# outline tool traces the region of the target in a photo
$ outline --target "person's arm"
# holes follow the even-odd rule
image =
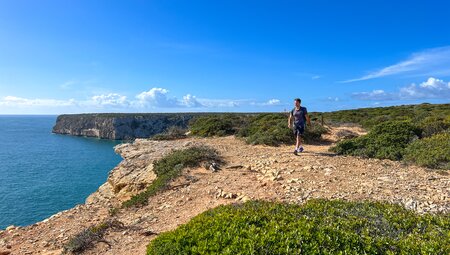
[[[291,121],[292,113],[289,114],[288,123],[288,128],[291,128]]]
[[[306,114],[306,117],[305,115],[308,125],[311,126],[311,123],[310,118],[308,114]]]

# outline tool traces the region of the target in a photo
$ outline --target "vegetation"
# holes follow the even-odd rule
[[[406,148],[404,157],[406,161],[415,163],[419,165],[428,167],[433,168],[439,168],[443,169],[450,170],[450,132],[444,132],[446,133],[441,133],[419,140],[414,141]]]
[[[245,138],[246,142],[252,144],[262,144],[274,146],[282,144],[291,144],[295,142],[292,130],[287,127],[287,116],[284,114],[269,113],[271,114],[261,114],[253,117],[248,123],[248,125],[242,128],[238,135]],[[305,142],[311,142],[320,141],[321,135],[327,132],[327,130],[319,124],[312,121],[312,125],[306,127],[304,136]]]
[[[108,244],[108,242],[102,238],[108,229],[113,228],[119,229],[123,228],[123,224],[121,222],[113,220],[114,221],[106,221],[98,225],[90,227],[84,230],[77,234],[73,237],[64,245],[63,254],[71,253],[72,254],[79,254],[86,250],[90,248],[97,242],[104,242]]]
[[[282,144],[292,144],[294,141],[293,132],[287,126],[287,115],[279,113],[262,113],[260,114],[235,114],[207,115],[196,118],[190,123],[189,127],[192,135],[206,137],[217,136],[236,135],[244,138],[249,144],[262,144],[274,146]],[[312,125],[307,127],[304,137],[306,142],[314,142],[320,140],[321,135],[327,131],[324,127],[313,121]]]
[[[293,142],[293,136],[292,131],[287,126],[287,117],[283,114],[261,114],[256,116],[249,120],[248,125],[241,129],[237,136],[244,137],[247,143],[254,144],[264,144],[274,146],[281,144],[289,144]]]
[[[446,131],[450,126],[450,114],[448,117],[448,121],[445,120],[445,119],[434,116],[430,116],[423,119],[419,124],[419,126],[422,130],[422,136],[425,137],[429,137],[435,134],[437,134]]]
[[[408,121],[391,121],[379,124],[373,127],[370,132],[366,135],[342,141],[336,144],[331,150],[339,154],[359,156],[383,159],[399,160],[403,158],[405,148],[406,148],[411,141],[418,138],[421,133],[420,129],[413,125]]]
[[[450,104],[431,104],[423,103],[425,104],[394,106],[388,107],[366,108],[319,113],[312,113],[315,117],[319,119],[323,116],[327,124],[340,123],[354,123],[359,124],[368,129],[382,122],[398,120],[397,121],[409,120],[414,123],[419,123],[428,117],[433,117],[439,119],[444,119],[450,117]]]
[[[251,115],[239,114],[229,114],[214,114],[202,116],[195,118],[190,122],[189,127],[192,135],[204,137],[221,136],[233,135],[239,132],[242,127],[246,125]]]
[[[450,254],[450,217],[446,215],[419,215],[400,206],[373,202],[347,202],[341,201],[311,200],[303,205],[296,205],[258,201],[222,206],[207,211],[195,217],[189,222],[173,231],[161,234],[148,245],[147,254],[255,254],[412,254]]]
[[[187,136],[186,137],[187,130],[183,128],[176,126],[170,126],[165,132],[158,134],[157,134],[152,137],[153,140],[173,140],[186,138]]]
[[[122,207],[128,207],[147,204],[149,198],[161,191],[166,189],[171,181],[180,175],[182,170],[186,167],[193,167],[200,166],[202,162],[211,161],[218,163],[223,162],[216,151],[208,147],[199,146],[180,150],[176,150],[164,157],[154,162],[153,166],[153,170],[158,177],[149,185],[145,191],[133,196],[130,200],[126,201],[122,204]]]

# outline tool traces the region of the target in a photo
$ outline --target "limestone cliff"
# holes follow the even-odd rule
[[[171,126],[178,126],[183,128],[187,127],[188,123],[196,114],[192,113],[157,113],[127,114],[114,114],[102,113],[100,114],[66,114],[58,116],[56,123],[52,131],[53,133],[80,136],[96,137],[105,139],[126,140],[137,138],[146,138],[162,132]]]
[[[106,182],[100,186],[98,190],[89,196],[86,201],[87,204],[106,204],[116,206],[120,205],[123,201],[127,200],[133,195],[143,191],[156,177],[153,171],[153,162],[174,149],[186,148],[198,144],[193,141],[181,141],[177,140],[160,142],[146,139],[137,139],[132,143],[126,143],[115,146],[115,152],[122,156],[123,161],[110,172]]]

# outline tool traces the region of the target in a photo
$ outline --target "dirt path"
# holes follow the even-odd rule
[[[149,241],[158,235],[152,234],[173,230],[199,213],[222,204],[245,201],[249,199],[260,199],[300,203],[312,198],[319,198],[353,200],[375,200],[401,204],[420,213],[429,212],[450,212],[450,176],[446,174],[387,160],[367,159],[337,156],[328,152],[329,145],[307,145],[304,152],[298,156],[293,155],[291,146],[270,147],[266,146],[251,146],[233,137],[207,139],[188,139],[180,141],[172,141],[156,142],[144,140],[139,140],[127,150],[133,152],[133,157],[126,158],[124,165],[132,165],[136,160],[141,160],[134,171],[144,171],[148,169],[146,165],[167,148],[188,146],[193,143],[205,144],[216,148],[228,163],[219,172],[213,172],[200,168],[186,170],[181,177],[172,184],[174,188],[152,197],[146,207],[120,210],[113,218],[123,223],[125,227],[109,230],[105,237],[109,244],[97,243],[83,254],[145,254],[145,248]],[[97,224],[110,217],[108,211],[108,203],[99,203],[80,205],[43,222],[30,226],[7,230],[0,234],[0,252],[9,251],[13,254],[60,254],[62,246],[70,237],[89,226]],[[162,146],[151,150],[148,147]]]

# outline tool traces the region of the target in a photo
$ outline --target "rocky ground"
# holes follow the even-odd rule
[[[121,223],[117,227],[109,229],[104,236],[104,242],[96,242],[94,246],[82,254],[145,254],[146,244],[160,233],[174,229],[201,212],[219,205],[256,199],[301,203],[312,198],[319,198],[353,200],[376,200],[400,204],[419,213],[450,213],[450,177],[447,172],[440,172],[388,160],[367,159],[339,156],[327,152],[331,142],[323,144],[305,146],[305,152],[297,156],[293,155],[291,146],[272,147],[247,145],[242,141],[233,137],[202,139],[192,138],[175,141],[153,141],[140,139],[131,144],[120,145],[116,149],[124,159],[110,174],[106,183],[87,199],[87,203],[57,214],[46,220],[27,227],[10,227],[0,232],[0,254],[61,254],[63,245],[73,236],[86,228],[100,223],[106,220],[115,220]],[[148,205],[140,208],[122,209],[111,216],[110,209],[146,187],[155,177],[152,171],[152,161],[166,154],[173,148],[178,149],[195,145],[202,144],[216,148],[227,162],[219,171],[213,172],[204,168],[186,169],[181,177],[172,183],[170,189],[150,199]],[[326,137],[331,140],[337,139],[334,131]],[[364,131],[352,128],[352,132],[360,133]]]

